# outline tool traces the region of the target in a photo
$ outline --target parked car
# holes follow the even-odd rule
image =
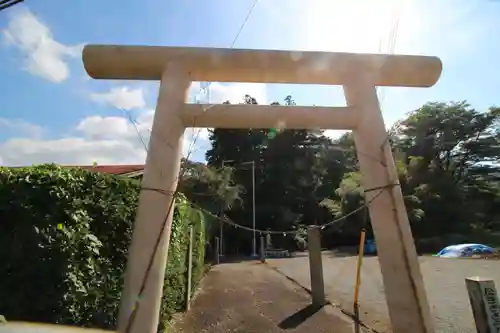
[[[365,241],[364,250],[364,254],[374,255],[378,254],[377,253],[376,243],[374,239],[368,239],[366,240]]]
[[[449,258],[470,257],[474,255],[488,254],[492,254],[495,252],[493,248],[482,244],[459,244],[455,245],[448,246],[443,249],[434,256],[440,257]]]

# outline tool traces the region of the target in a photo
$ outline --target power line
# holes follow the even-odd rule
[[[166,195],[172,195],[166,214],[152,253],[137,297],[133,309],[126,326],[125,332],[129,333],[135,319],[138,309],[140,306],[140,300],[145,289],[147,280],[151,271],[155,256],[161,241],[161,237],[166,227],[168,217],[173,207],[174,200],[179,188],[177,187],[175,191],[171,192],[152,188],[141,188],[141,190],[148,191],[154,191]],[[374,190],[378,190],[378,193],[367,202],[356,209],[342,216],[322,225],[314,226],[322,230],[339,222],[369,207],[369,205],[387,189],[395,186],[399,186],[399,184],[389,184],[384,186],[373,189],[368,189],[364,191],[366,193]],[[190,205],[202,211],[216,219],[231,226],[253,232],[257,232],[261,234],[293,234],[298,233],[298,230],[288,231],[278,231],[254,229],[249,227],[238,224],[228,219],[224,219],[193,203],[189,202]],[[189,159],[193,147],[199,134],[199,130],[196,136],[189,148],[186,159]],[[179,176],[176,179],[182,178],[187,168],[183,166]],[[391,135],[390,131],[381,147],[382,150],[386,141]],[[383,164],[383,161],[378,161]]]
[[[234,45],[238,39],[245,26],[255,7],[259,0],[254,0],[254,1],[247,14],[238,31],[230,46],[230,48],[233,48]]]
[[[229,48],[232,49],[239,38],[240,35],[247,23],[251,15],[259,0],[254,0],[253,4],[248,11],[244,19],[231,43]],[[119,109],[125,113],[129,121],[133,124],[138,135],[147,153],[148,150],[147,147],[138,127],[140,124],[138,121],[133,119],[130,113],[123,109]],[[211,83],[209,82],[201,82],[200,85],[200,90],[206,93],[209,100],[210,94],[209,87]],[[198,132],[194,140],[195,142],[201,129],[198,129]],[[214,106],[212,105],[202,111],[206,111],[210,108]],[[2,0],[0,3],[5,2],[11,0]],[[152,131],[148,128],[149,132]],[[193,141],[193,134],[192,139]],[[25,1],[21,0],[19,1]]]
[[[250,17],[259,0],[254,0],[254,1],[238,30],[231,44],[230,43],[230,48],[233,48]],[[123,109],[119,109],[125,113],[129,121],[132,123],[146,152],[148,152],[148,149],[144,139],[141,134],[139,129],[140,123],[136,120],[133,119],[130,113]],[[204,82],[200,84],[200,90],[204,91],[207,95],[210,99],[210,94],[209,87],[211,83],[209,82]],[[194,132],[192,135],[191,139],[192,144],[196,142],[199,135],[201,129],[198,129],[196,135],[193,140]],[[216,105],[211,105],[202,111],[206,111]],[[191,147],[188,151],[188,156],[192,152]],[[168,142],[164,142],[168,145],[172,148],[172,146]],[[151,134],[151,129],[148,128],[148,130]],[[194,123],[192,127],[194,128]]]
[[[172,210],[175,198],[174,196],[178,191],[178,185],[173,193],[171,193],[172,196],[160,230],[153,249],[153,252],[148,262],[144,277],[141,284],[132,312],[127,322],[125,333],[129,333],[135,320],[137,312],[140,306],[140,300],[144,291],[153,265],[154,259],[158,250],[162,235],[166,227],[168,218]],[[236,42],[258,1],[259,0],[255,0],[246,17],[231,44],[231,49]],[[198,129],[198,131],[188,150],[186,158],[188,161],[193,147],[199,135],[201,129]],[[183,166],[179,176],[176,177],[176,181],[182,178],[187,168]],[[144,143],[135,123],[132,122],[139,134],[142,142]],[[195,118],[191,127],[195,127]],[[151,135],[150,139],[154,139]]]
[[[232,49],[239,38],[241,33],[246,25],[254,9],[259,1],[260,0],[254,0],[254,1],[252,5],[248,11],[247,14],[239,28],[228,49]],[[211,83],[212,82],[206,82],[199,86],[204,90],[205,90],[207,94],[209,100],[209,91]],[[204,111],[206,111],[216,105],[211,105],[211,106],[204,108],[203,112]]]
[[[400,17],[401,13],[400,0],[396,0],[392,3],[394,3],[392,18],[389,32],[388,45],[388,53],[392,55],[395,51],[396,43],[398,35]],[[379,103],[382,107],[385,97],[385,92],[386,88],[379,88],[380,93],[379,94]],[[379,53],[383,52],[382,51],[382,35],[379,41]]]
[[[0,11],[2,11],[15,5],[20,3],[24,1],[25,0],[4,0],[0,1]]]
[[[133,119],[131,114],[127,111],[124,109],[120,108],[120,109],[125,115],[131,124],[133,125],[136,132],[142,144],[144,149],[145,149],[146,153],[148,153],[148,148],[146,143],[141,133],[139,128],[141,125],[138,121]],[[148,129],[150,132],[151,134],[151,131],[148,127]]]
[[[250,227],[239,224],[227,218],[220,217],[212,213],[206,209],[195,203],[189,202],[192,207],[199,210],[223,223],[225,223],[231,226],[244,230],[254,232],[261,234],[277,234],[284,235],[289,234],[294,234],[300,232],[297,230],[282,230],[284,231],[255,229]],[[368,201],[354,210],[344,215],[324,224],[320,225],[311,225],[311,227],[318,228],[322,230],[330,226],[334,225],[363,210],[369,207],[369,205],[381,195],[385,190],[400,185],[398,184],[388,184],[390,185],[381,186],[376,188],[370,189],[364,191],[365,193],[377,190],[378,192]],[[147,190],[151,190],[161,192],[159,193],[165,194],[164,192],[157,190],[148,188]]]
[[[127,322],[125,333],[129,333],[135,320],[137,312],[140,306],[140,300],[144,292],[149,275],[151,272],[152,266],[161,241],[161,237],[166,227],[168,218],[173,207],[175,196],[178,192],[179,186],[174,191],[169,193],[164,191],[146,188],[140,190],[151,190],[159,192],[165,195],[172,195],[171,199],[157,239],[153,248],[153,252],[148,263],[132,312]],[[366,208],[379,196],[388,188],[398,185],[396,184],[390,184],[380,189],[379,192],[363,205],[345,215],[327,223],[316,227],[323,229],[347,218]],[[228,219],[223,219],[198,206],[198,208],[216,219],[229,224],[235,227],[254,232],[258,232],[262,234],[290,234],[297,233],[297,230],[291,231],[274,231],[253,229],[233,222]],[[236,35],[231,44],[230,49],[234,46],[259,0],[255,0],[247,14]],[[199,136],[200,130],[199,129],[188,150],[187,159],[189,159],[196,141]],[[176,181],[182,178],[187,168],[183,166],[181,171],[174,181]],[[144,145],[145,144],[135,122],[129,116],[129,119],[135,127]],[[210,82],[202,87],[208,91]],[[381,148],[384,148],[385,140]],[[388,137],[392,134],[388,133]],[[195,127],[194,122],[192,127]],[[378,161],[383,164],[383,161]],[[209,106],[205,111],[210,108]],[[196,206],[192,203],[189,204]]]

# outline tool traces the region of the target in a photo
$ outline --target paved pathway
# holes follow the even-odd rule
[[[170,331],[186,333],[220,333],[224,332],[259,333],[291,332],[302,333],[354,333],[353,324],[338,310],[328,305],[317,311],[310,306],[310,297],[308,293],[282,275],[266,265],[253,261],[218,265],[211,270],[203,280],[199,293],[196,297],[189,312],[181,316]]]

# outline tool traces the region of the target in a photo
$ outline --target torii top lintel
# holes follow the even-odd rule
[[[83,51],[83,60],[86,71],[94,79],[160,80],[166,64],[170,62],[177,62],[189,72],[192,81],[225,82],[295,83],[306,84],[344,85],[359,73],[369,78],[373,86],[430,87],[436,83],[442,71],[442,64],[439,58],[426,56],[347,53],[295,51],[227,49],[219,48],[169,47],[149,46],[100,45],[86,45]]]

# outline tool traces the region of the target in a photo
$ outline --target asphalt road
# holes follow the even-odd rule
[[[495,281],[497,288],[500,287],[500,261],[494,260],[466,259],[446,259],[431,257],[420,257],[420,263],[428,298],[435,321],[435,332],[450,332],[471,333],[475,332],[472,313],[464,281],[466,277],[477,276],[491,278]],[[362,282],[360,290],[360,314],[363,321],[370,326],[380,332],[391,332],[390,324],[381,275],[377,257],[366,257],[363,263],[362,274]],[[323,252],[323,268],[326,293],[330,301],[339,305],[342,309],[352,312],[353,295],[356,267],[356,257],[351,256],[343,257],[336,257],[328,252]],[[296,257],[284,259],[268,259],[269,264],[307,288],[310,288],[308,259],[306,254],[300,254]]]

